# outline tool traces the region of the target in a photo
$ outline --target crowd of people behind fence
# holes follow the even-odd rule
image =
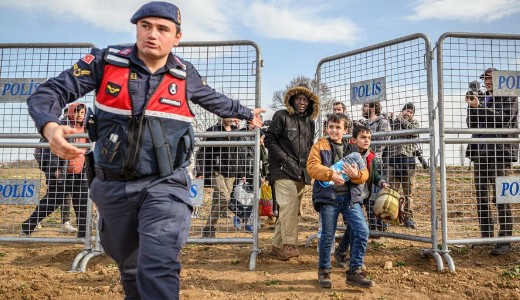
[[[180,263],[178,257],[188,238],[193,207],[189,197],[189,177],[187,169],[194,147],[194,137],[191,122],[194,117],[187,103],[192,102],[219,116],[220,120],[206,131],[239,132],[238,119],[246,120],[245,131],[262,127],[261,108],[250,109],[209,87],[191,64],[170,52],[181,40],[181,13],[176,6],[167,2],[150,2],[138,9],[129,21],[136,26],[136,43],[92,50],[69,69],[44,83],[28,98],[29,112],[42,136],[53,151],[41,151],[36,157],[46,175],[47,193],[32,214],[21,226],[21,236],[30,236],[41,221],[59,207],[66,208],[66,199],[71,196],[76,216],[77,237],[85,237],[87,179],[84,170],[89,169],[90,195],[100,214],[98,229],[104,249],[118,264],[126,298],[179,299]],[[386,231],[389,227],[375,210],[374,200],[379,190],[391,188],[400,192],[405,199],[400,224],[412,230],[418,227],[413,218],[413,200],[416,160],[421,155],[420,148],[414,141],[419,135],[413,133],[397,136],[380,136],[373,140],[404,139],[410,143],[371,146],[372,133],[417,129],[416,108],[413,102],[406,102],[396,116],[384,114],[381,103],[367,103],[362,106],[362,120],[351,120],[344,103],[336,102],[324,125],[324,136],[316,141],[316,121],[320,113],[320,99],[307,85],[298,85],[287,90],[284,96],[284,108],[275,112],[269,126],[262,133],[260,183],[266,180],[272,188],[276,218],[270,253],[284,262],[299,256],[299,218],[305,187],[313,182],[312,203],[320,218],[321,234],[318,259],[318,282],[321,287],[331,288],[331,257],[338,217],[341,212],[346,229],[335,256],[336,265],[346,269],[346,284],[372,288],[375,284],[366,274],[364,259],[370,230]],[[251,214],[233,204],[232,192],[238,184],[243,187],[252,184],[254,147],[231,147],[225,144],[201,148],[196,155],[196,177],[203,178],[207,186],[213,188],[211,207],[202,230],[202,238],[215,238],[219,219],[227,217],[228,208],[234,207],[233,226],[252,232]],[[518,158],[518,144],[471,143],[465,155],[473,162],[481,237],[494,237],[494,230],[490,204],[495,203],[493,188],[496,177],[506,175]],[[516,97],[494,97],[491,76],[496,69],[489,68],[482,75],[487,92],[466,96],[468,128],[518,128],[518,102]],[[512,236],[513,218],[509,204],[498,204],[499,236]],[[65,140],[66,135],[84,132],[83,119],[87,120],[89,139],[97,144],[89,154],[71,144],[79,140]],[[70,104],[95,89],[97,96],[92,110],[80,103]],[[492,256],[511,252],[511,243],[500,243],[491,252]],[[209,138],[205,141],[230,142],[242,140],[234,137]],[[495,138],[514,137],[498,134],[475,134],[475,138],[491,137]],[[64,231],[75,232],[76,228],[64,217]],[[68,112],[62,120],[58,118],[68,103]],[[351,140],[344,140],[344,134],[352,134]],[[339,163],[338,173],[330,168]]]
[[[365,274],[363,259],[369,231],[388,231],[389,223],[374,214],[374,204],[380,189],[391,189],[399,192],[404,199],[400,212],[399,224],[405,228],[414,229],[418,226],[414,219],[413,201],[417,164],[429,170],[429,164],[422,156],[421,146],[413,141],[420,136],[412,131],[421,127],[415,115],[417,106],[412,102],[406,102],[399,113],[384,113],[381,102],[361,104],[361,120],[354,120],[346,114],[346,105],[341,102],[334,102],[332,111],[323,123],[323,138],[315,142],[315,121],[319,113],[319,97],[303,84],[288,89],[285,94],[283,109],[276,111],[265,133],[265,146],[268,151],[269,181],[273,188],[273,195],[278,212],[271,247],[271,254],[283,261],[299,256],[298,243],[298,225],[304,188],[314,179],[313,198],[314,206],[320,217],[320,229],[318,273],[319,285],[326,288],[331,286],[330,273],[330,255],[336,229],[338,214],[342,213],[346,231],[334,252],[336,266],[348,269],[346,273],[347,283],[364,287],[375,285]],[[495,202],[493,190],[495,177],[506,174],[518,155],[518,145],[494,144],[468,144],[467,157],[474,163],[478,213],[482,237],[494,237],[494,231],[490,204]],[[469,128],[517,128],[517,97],[492,97],[491,73],[495,69],[487,69],[481,77],[486,84],[487,91],[479,95],[465,97],[468,107],[467,123]],[[365,176],[365,170],[343,169],[342,173],[351,178],[347,183],[331,171],[330,166],[351,152],[360,152],[367,167]],[[498,236],[512,236],[513,221],[509,204],[497,204],[499,229]],[[504,255],[512,250],[510,243],[499,243],[491,250],[490,255]],[[371,133],[408,130],[413,133],[396,135],[382,135],[372,138]],[[410,140],[397,144],[385,144],[389,139]],[[491,135],[474,135],[474,137],[506,137],[507,135],[495,134]],[[370,141],[383,141],[380,145],[370,146]],[[366,209],[366,218],[360,212],[364,205]],[[348,140],[343,137],[349,134],[353,137]],[[329,186],[324,186],[325,182],[334,182]],[[207,226],[202,232],[206,236]],[[352,172],[359,172],[359,178]]]

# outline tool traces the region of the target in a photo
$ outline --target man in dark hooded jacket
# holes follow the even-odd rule
[[[466,156],[474,163],[474,179],[477,201],[477,210],[481,233],[481,237],[494,237],[494,224],[490,204],[496,202],[494,195],[494,189],[496,177],[501,176],[508,176],[511,170],[512,163],[518,161],[518,144],[479,144],[475,143],[467,145]],[[465,100],[468,104],[466,123],[469,128],[518,128],[518,97],[501,97],[493,95],[493,87],[492,72],[497,70],[489,67],[480,77],[486,86],[486,92],[480,95],[466,96]],[[497,204],[499,231],[499,236],[512,236],[514,222],[509,204]],[[507,253],[512,250],[510,243],[498,243],[490,254],[495,256]],[[496,133],[492,134],[474,134],[472,138],[518,138],[518,134],[507,134]]]
[[[306,165],[309,152],[312,146],[315,129],[315,120],[319,113],[319,97],[306,86],[300,85],[286,91],[284,100],[286,109],[277,111],[273,116],[271,124],[266,132],[265,143],[269,153],[270,180],[274,188],[276,201],[279,206],[278,217],[273,238],[272,253],[284,261],[300,255],[297,246],[298,238],[298,226],[300,207],[305,185],[310,184],[311,179],[306,170]]]

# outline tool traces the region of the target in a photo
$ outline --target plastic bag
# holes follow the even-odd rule
[[[243,181],[241,181],[235,186],[234,191],[234,197],[240,204],[248,206],[253,204],[254,194],[253,192],[249,192],[245,190]]]
[[[273,207],[272,190],[270,185],[266,182],[261,186],[259,205],[259,216],[273,216]]]
[[[253,202],[254,194],[252,190],[245,185],[243,181],[240,181],[233,190],[232,196],[228,205],[228,209],[236,214],[236,216],[242,219],[248,219],[252,215],[253,209]]]

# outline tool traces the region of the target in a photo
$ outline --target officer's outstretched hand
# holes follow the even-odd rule
[[[257,128],[261,128],[263,125],[263,121],[261,118],[260,114],[266,112],[266,110],[262,108],[254,108],[252,111],[253,115],[253,119],[251,120],[251,124],[252,124]]]
[[[48,141],[52,152],[62,159],[72,159],[76,158],[85,153],[86,149],[81,149],[74,146],[69,143],[65,138],[66,135],[73,134],[77,133],[77,130],[65,125],[60,125],[54,122],[48,122],[44,127],[42,131],[43,135]]]

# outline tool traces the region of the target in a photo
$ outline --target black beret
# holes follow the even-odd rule
[[[130,20],[131,24],[135,24],[141,19],[149,17],[155,17],[167,19],[175,23],[180,26],[181,24],[181,18],[180,11],[177,6],[171,3],[162,1],[154,1],[143,5],[139,10],[137,10]]]

